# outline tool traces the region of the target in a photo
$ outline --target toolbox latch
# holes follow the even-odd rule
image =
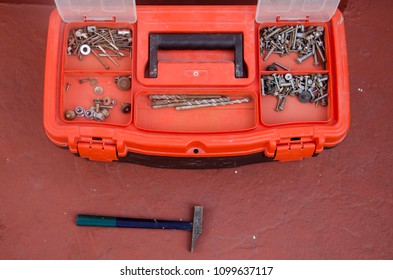
[[[118,160],[116,148],[116,146],[112,144],[102,143],[93,143],[79,142],[78,145],[78,150],[80,157],[85,158],[96,161],[108,162],[112,162],[114,160]]]
[[[291,161],[298,161],[304,159],[302,158],[312,157],[314,154],[316,145],[314,144],[316,143],[309,142],[305,142],[307,143],[300,142],[302,143],[291,143],[281,144],[277,145],[276,155],[274,159],[275,160],[282,162]]]

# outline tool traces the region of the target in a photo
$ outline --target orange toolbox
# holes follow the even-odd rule
[[[256,6],[136,6],[134,0],[81,0],[77,1],[55,0],[57,7],[50,16],[47,45],[44,102],[44,124],[47,135],[56,145],[68,148],[75,155],[97,161],[123,161],[167,167],[209,167],[234,166],[252,162],[273,161],[293,161],[318,155],[325,149],[338,145],[348,132],[350,120],[349,82],[345,32],[343,16],[338,9],[339,0],[260,0]]]

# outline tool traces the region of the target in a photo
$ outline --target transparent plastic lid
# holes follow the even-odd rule
[[[340,0],[258,0],[258,4],[256,14],[256,20],[258,23],[267,22],[276,22],[278,18],[284,21],[293,21],[310,19],[308,21],[319,22],[325,22],[330,21],[338,6]]]
[[[136,13],[135,0],[55,0],[57,8],[64,22],[76,22],[85,20],[102,21],[113,20],[114,17],[117,22],[128,22],[132,23],[136,22]]]

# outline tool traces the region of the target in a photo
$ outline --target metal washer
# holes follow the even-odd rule
[[[102,94],[104,91],[103,87],[99,86],[98,86],[94,88],[94,93],[98,95]]]
[[[131,87],[131,79],[128,77],[120,77],[117,81],[117,85],[120,90],[125,91],[130,89]]]

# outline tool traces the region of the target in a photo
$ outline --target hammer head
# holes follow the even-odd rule
[[[196,241],[202,232],[202,228],[203,210],[203,206],[195,206],[194,209],[193,225],[192,230],[192,235],[191,252],[195,251],[194,250]]]

